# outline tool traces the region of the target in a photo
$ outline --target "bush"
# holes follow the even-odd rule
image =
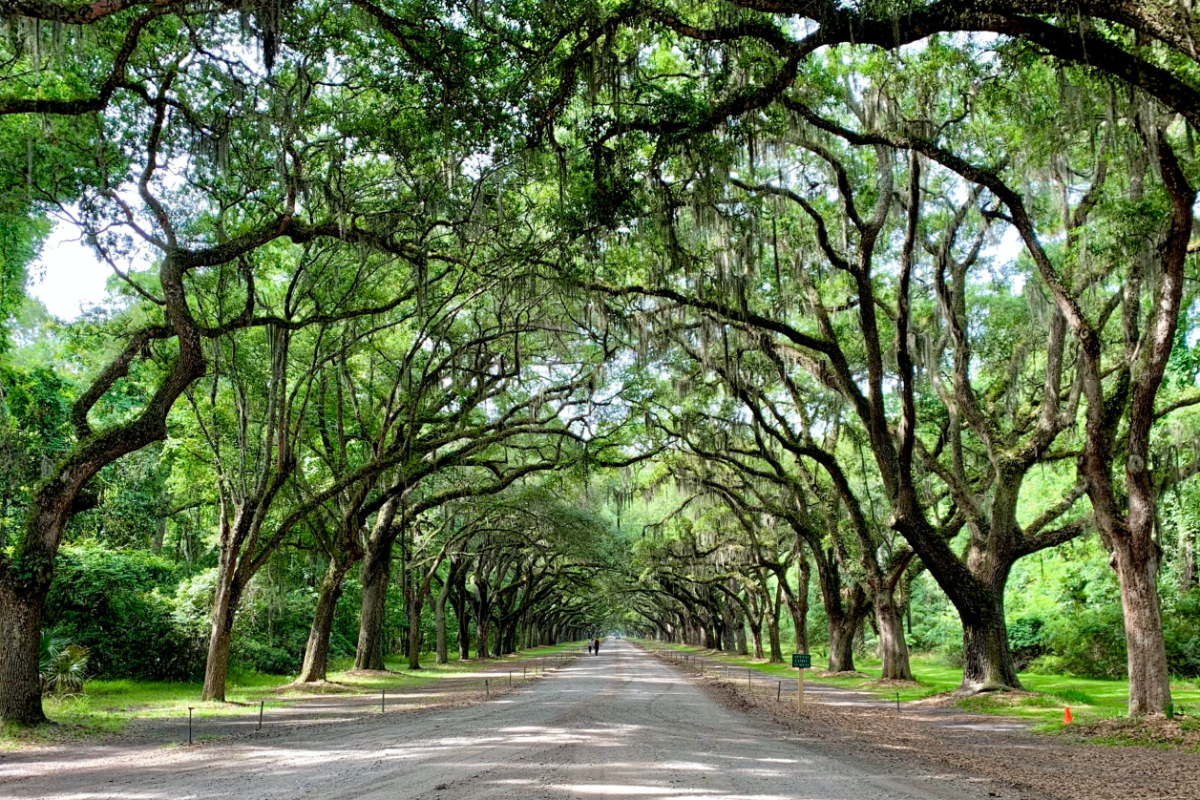
[[[1172,674],[1184,677],[1200,677],[1200,589],[1193,589],[1177,598],[1174,607],[1164,614],[1164,627],[1168,664]]]
[[[231,660],[238,668],[251,670],[265,674],[282,675],[299,673],[301,665],[301,657],[284,649],[270,646],[251,638],[243,636],[235,640],[232,650]]]
[[[1083,677],[1118,679],[1127,675],[1126,649],[1121,608],[1115,604],[1107,604],[1093,609],[1084,609],[1072,614],[1048,620],[1042,628],[1042,637],[1048,654],[1033,661],[1030,667],[1039,672],[1062,673]]]
[[[945,644],[941,650],[941,660],[948,667],[961,670],[964,666],[964,654],[962,640],[957,641],[950,641]]]
[[[1009,643],[1015,666],[1018,671],[1025,671],[1037,659],[1046,654],[1046,649],[1043,634],[1044,620],[1036,616],[1023,616],[1008,624],[1008,633]]]
[[[88,666],[89,656],[86,648],[76,644],[70,644],[68,639],[55,635],[48,631],[41,631],[39,645],[39,674],[43,693],[72,694],[82,692],[84,677]]]
[[[100,677],[125,677],[153,680],[180,680],[192,678],[202,671],[205,652],[205,638],[176,624],[171,602],[159,592],[160,587],[170,587],[176,582],[176,567],[168,561],[143,552],[114,552],[91,546],[65,547],[60,553],[46,609],[46,623],[56,635],[88,649],[91,674]]]

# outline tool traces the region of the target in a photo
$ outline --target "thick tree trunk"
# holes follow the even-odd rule
[[[1002,607],[995,609],[992,616],[975,619],[965,615],[962,616],[963,634],[963,678],[960,690],[974,692],[1020,687],[1009,649]]]
[[[380,508],[365,552],[361,571],[362,591],[360,614],[360,626],[355,658],[355,669],[384,670],[384,640],[383,633],[386,605],[386,591],[390,579],[392,558],[395,536],[392,526],[399,503],[399,498],[391,498]]]
[[[464,614],[461,619],[457,636],[457,641],[460,660],[470,660],[470,643],[471,635],[470,628],[471,620],[469,614]]]
[[[421,645],[421,614],[423,607],[423,598],[416,598],[415,593],[407,611],[408,619],[408,669],[413,670],[420,670],[419,657]]]
[[[470,659],[470,633],[471,617],[469,605],[461,593],[455,595],[457,602],[452,599],[455,609],[457,628],[457,643],[460,660],[465,661]]]
[[[22,725],[34,725],[45,721],[41,698],[41,684],[38,671],[39,655],[39,641],[46,589],[15,587],[5,581],[0,581],[0,721],[16,723]]]
[[[854,658],[855,641],[860,632],[870,607],[866,594],[861,584],[855,583],[844,607],[839,598],[835,608],[836,614],[830,615],[829,626],[830,649],[829,656],[829,672],[855,671]]]
[[[770,653],[770,663],[782,663],[783,660],[779,628],[783,602],[783,592],[781,586],[777,581],[774,602],[765,620],[767,628]]]
[[[214,622],[208,649],[203,689],[201,700],[224,702],[232,639],[232,625],[219,625]]]
[[[1118,547],[1114,552],[1119,577],[1128,656],[1127,663],[1129,682],[1129,714],[1134,715],[1163,712],[1171,701],[1168,669],[1157,585],[1157,547],[1151,539],[1149,548],[1156,552],[1142,554],[1134,552],[1129,548]]]
[[[797,651],[801,653],[809,652],[807,637],[807,623],[808,597],[811,574],[811,569],[801,553],[798,566],[797,587],[795,593],[789,591],[785,592],[785,598],[792,621]]]
[[[756,595],[749,589],[746,593],[746,601],[749,608],[741,615],[746,623],[738,625],[743,643],[743,653],[745,653],[744,644],[746,640],[745,629],[748,625],[750,632],[750,643],[752,647],[753,657],[757,659],[763,659],[764,655],[762,643],[762,629],[764,618],[769,613],[767,607],[770,599],[765,599],[760,603],[756,601]]]
[[[853,658],[854,644],[854,639],[858,624],[852,624],[848,617],[837,621],[830,620],[828,628],[829,632],[829,648],[828,671],[832,673],[854,671],[855,667]]]
[[[449,575],[434,600],[434,614],[436,643],[435,663],[440,664],[448,664],[448,648],[446,618],[446,603],[449,596],[451,583]]]
[[[393,547],[389,544],[367,551],[362,568],[362,596],[360,618],[360,627],[355,660],[355,669],[366,670],[384,670],[384,638],[383,631],[385,618],[387,589],[389,581]]]
[[[184,283],[187,268],[179,262],[179,252],[172,246],[158,265],[166,323],[177,336],[178,354],[170,371],[160,379],[140,414],[122,423],[111,425],[97,433],[86,423],[89,412],[148,345],[149,339],[136,337],[100,372],[95,382],[82,391],[72,410],[78,442],[40,483],[25,521],[25,533],[10,552],[0,552],[0,720],[27,726],[45,721],[38,670],[40,629],[45,601],[50,587],[54,563],[71,507],[84,487],[104,466],[167,436],[166,419],[176,399],[205,371],[202,339],[189,308]],[[198,265],[211,251],[189,251],[188,258]]]
[[[885,680],[913,680],[909,657],[909,653],[902,626],[902,618],[894,602],[893,593],[882,591],[876,594],[874,604],[875,614],[879,637],[879,647],[882,664],[881,678]]]
[[[324,681],[327,677],[328,659],[332,629],[337,605],[343,591],[344,578],[351,566],[351,562],[340,564],[335,560],[331,560],[324,575],[319,590],[312,624],[306,647],[302,668],[297,681],[303,683]]]
[[[737,617],[730,602],[723,602],[720,607],[720,618],[721,628],[720,635],[721,645],[715,649],[720,649],[730,653],[739,654],[737,638]],[[743,626],[742,634],[743,644],[745,635]],[[744,655],[744,649],[740,652]]]
[[[855,582],[851,587],[848,602],[843,602],[841,581],[835,552],[829,551],[823,554],[816,553],[818,561],[818,575],[823,603],[826,611],[829,641],[828,672],[854,671],[853,653],[855,636],[861,623],[866,606],[866,596],[862,584]]]
[[[201,700],[225,702],[226,685],[231,648],[234,620],[241,596],[241,588],[233,565],[227,563],[227,556],[223,554],[218,570],[218,578],[214,599],[210,628],[210,637]]]
[[[755,659],[765,659],[762,637],[762,619],[760,618],[756,626],[752,621],[750,624],[753,653]]]
[[[959,608],[963,628],[963,662],[964,674],[960,690],[973,692],[1020,687],[1008,641],[1003,601],[1005,588],[1014,559],[1003,559],[995,555],[989,569],[978,565],[973,571],[978,581],[974,606],[983,610],[976,615]]]
[[[490,617],[484,614],[476,613],[476,659],[488,659],[490,656]]]

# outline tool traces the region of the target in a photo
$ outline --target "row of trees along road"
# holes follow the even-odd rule
[[[90,343],[53,364],[64,377],[19,385],[59,397],[46,407],[47,442],[9,449],[13,474],[26,477],[0,556],[0,719],[29,723],[42,720],[37,645],[57,555],[74,517],[103,500],[93,489],[102,472],[163,443],[178,477],[164,511],[212,510],[217,566],[203,695],[223,699],[237,611],[252,582],[285,546],[320,551],[324,564],[301,680],[326,676],[331,622],[347,576],[356,569],[362,586],[356,666],[382,668],[386,587],[400,582],[414,668],[422,607],[474,620],[480,653],[579,630],[606,612],[588,599],[587,584],[612,571],[596,525],[531,489],[567,472],[588,492],[591,470],[662,455],[654,485],[676,481],[685,502],[721,516],[721,532],[643,548],[645,579],[619,591],[662,630],[725,644],[767,627],[773,656],[784,606],[803,642],[811,557],[829,626],[831,669],[852,669],[851,637],[868,615],[879,629],[889,676],[911,675],[898,609],[916,571],[929,571],[962,620],[965,690],[1019,687],[1004,618],[1004,587],[1018,560],[1096,530],[1120,581],[1133,714],[1164,711],[1170,700],[1159,591],[1158,501],[1200,466],[1172,418],[1200,400],[1189,360],[1196,161],[1195,13],[1187,4],[1077,2],[1069,12],[1039,0],[841,4],[835,2],[591,3],[278,2],[170,4],[132,0],[94,5],[14,0],[4,3],[0,103],[4,305],[10,314],[50,218],[72,226],[112,272],[120,303],[69,330]],[[1028,491],[1034,469],[1060,483],[1056,496]]]

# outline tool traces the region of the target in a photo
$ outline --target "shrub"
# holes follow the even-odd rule
[[[301,665],[301,657],[282,648],[272,647],[255,639],[243,636],[236,639],[233,645],[231,661],[239,668],[252,670],[259,673],[279,675],[298,673]]]
[[[945,665],[951,668],[960,669],[964,667],[964,657],[962,640],[950,640],[944,645],[941,651],[941,659]]]
[[[1164,627],[1168,664],[1172,674],[1184,677],[1200,677],[1200,589],[1193,589],[1178,598],[1169,613],[1164,613]]]
[[[1107,604],[1094,608],[1090,608],[1049,620],[1043,625],[1042,633],[1048,655],[1038,659],[1031,665],[1036,671],[1064,673],[1084,677],[1118,679],[1126,675],[1126,649],[1121,608],[1116,604]]]
[[[1009,643],[1015,666],[1018,671],[1024,671],[1028,669],[1031,663],[1046,653],[1043,635],[1044,622],[1042,618],[1037,616],[1024,616],[1015,620],[1007,626]]]
[[[88,649],[76,644],[70,644],[68,639],[56,635],[49,631],[41,631],[39,645],[39,673],[43,693],[71,694],[82,692],[83,682],[89,659]]]
[[[205,639],[176,624],[171,603],[158,589],[174,585],[177,568],[168,561],[143,552],[117,552],[86,546],[63,548],[57,562],[55,576],[47,602],[46,622],[56,635],[87,648],[93,675],[157,680],[193,678],[203,667]]]

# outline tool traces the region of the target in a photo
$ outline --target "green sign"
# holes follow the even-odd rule
[[[792,654],[792,667],[795,668],[804,669],[811,668],[811,655],[807,653],[799,654]]]

